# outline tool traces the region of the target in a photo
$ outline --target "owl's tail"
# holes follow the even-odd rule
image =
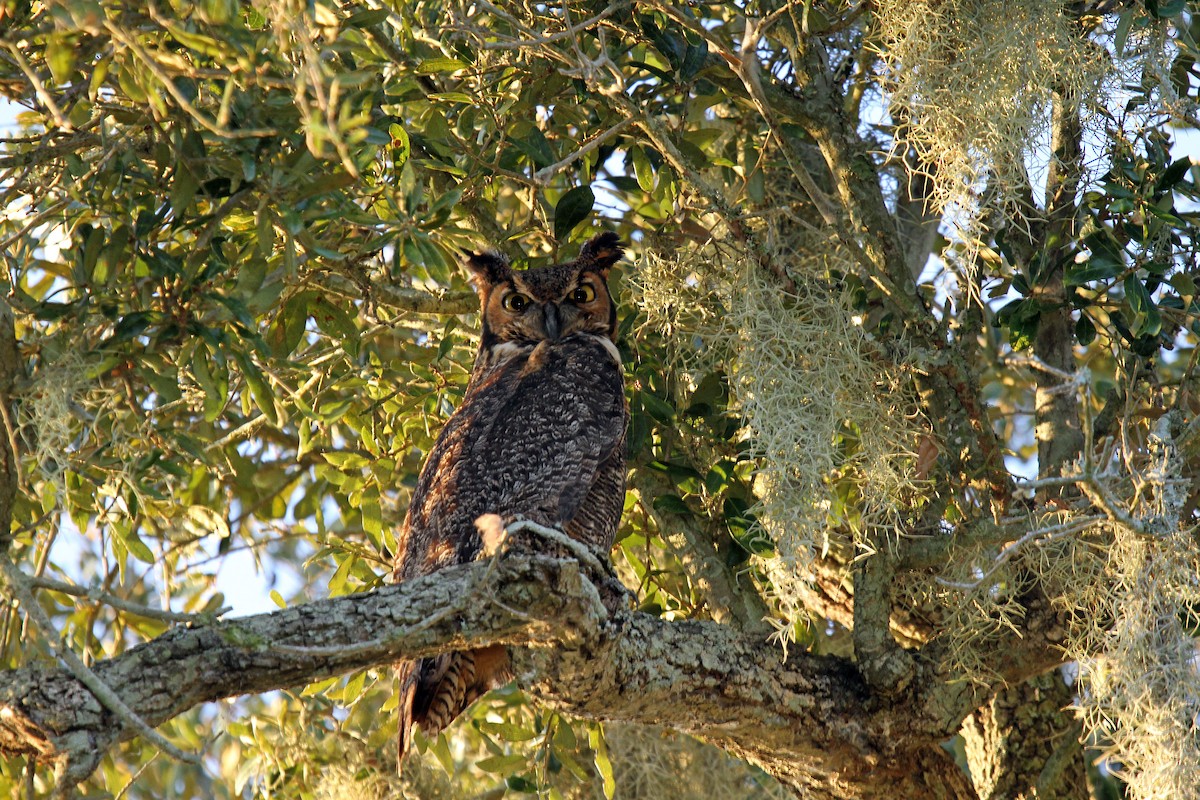
[[[398,770],[402,770],[404,760],[412,744],[412,727],[418,724],[429,738],[436,736],[480,696],[508,681],[510,676],[507,652],[502,645],[477,650],[454,652],[420,660],[400,663],[397,669],[400,687],[398,754]]]

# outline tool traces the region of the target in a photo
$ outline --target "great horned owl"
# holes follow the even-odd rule
[[[482,333],[480,347],[462,404],[444,426],[422,469],[399,537],[395,576],[401,582],[477,558],[485,528],[475,524],[482,517],[507,524],[519,517],[558,528],[605,556],[611,547],[623,507],[625,478],[624,440],[628,414],[616,337],[617,311],[606,284],[607,273],[624,251],[617,235],[605,232],[587,242],[573,262],[516,272],[498,252],[471,256],[466,264],[481,302]],[[400,664],[399,751],[401,763],[411,745],[411,727],[417,723],[430,735],[436,735],[479,696],[509,680],[507,651],[498,646],[478,650],[457,652]]]

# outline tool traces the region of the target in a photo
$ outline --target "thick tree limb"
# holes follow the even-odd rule
[[[176,628],[150,642],[93,665],[92,671],[146,722],[156,726],[200,703],[307,683],[376,664],[495,642],[534,645],[561,643],[568,646],[593,637],[607,614],[592,585],[582,579],[576,563],[545,559],[514,559],[493,571],[491,561],[462,566],[397,587],[315,602],[268,614],[216,622],[206,626]],[[122,726],[66,669],[33,667],[0,674],[0,751],[58,762],[62,780],[75,782],[87,777],[108,748],[136,734]]]
[[[900,698],[875,697],[851,661],[797,653],[782,663],[778,648],[740,635],[733,627],[710,622],[673,623],[630,610],[627,592],[606,575],[590,581],[577,561],[510,553],[499,560],[464,565],[379,591],[314,602],[267,614],[176,629],[91,668],[143,720],[155,726],[202,702],[303,684],[356,669],[439,652],[496,643],[511,645],[520,682],[546,701],[582,716],[667,725],[691,732],[760,763],[806,796],[821,798],[921,797],[970,797],[969,782],[938,745],[980,699],[962,684],[945,693],[934,668],[927,666],[914,686],[939,687],[925,697],[913,689]],[[62,785],[85,779],[108,748],[134,736],[65,669],[43,665],[0,674],[0,751],[57,763]]]

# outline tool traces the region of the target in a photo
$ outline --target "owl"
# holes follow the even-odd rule
[[[575,261],[515,272],[506,257],[494,252],[470,256],[465,264],[481,303],[481,342],[462,404],[444,426],[421,471],[399,538],[394,577],[401,582],[477,558],[485,537],[495,537],[500,524],[522,519],[560,528],[604,558],[611,547],[623,508],[625,477],[625,433],[628,417],[621,362],[616,344],[617,312],[606,282],[610,268],[623,254],[623,246],[615,233],[603,233],[586,242]],[[437,734],[482,694],[510,680],[506,648],[498,646],[400,663],[399,752],[401,764],[411,745],[414,723],[432,737]]]

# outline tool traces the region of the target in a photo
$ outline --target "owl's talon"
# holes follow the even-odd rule
[[[480,536],[483,544],[481,552],[482,557],[493,557],[499,552],[507,538],[507,532],[500,516],[492,513],[482,515],[475,520],[474,525]]]

